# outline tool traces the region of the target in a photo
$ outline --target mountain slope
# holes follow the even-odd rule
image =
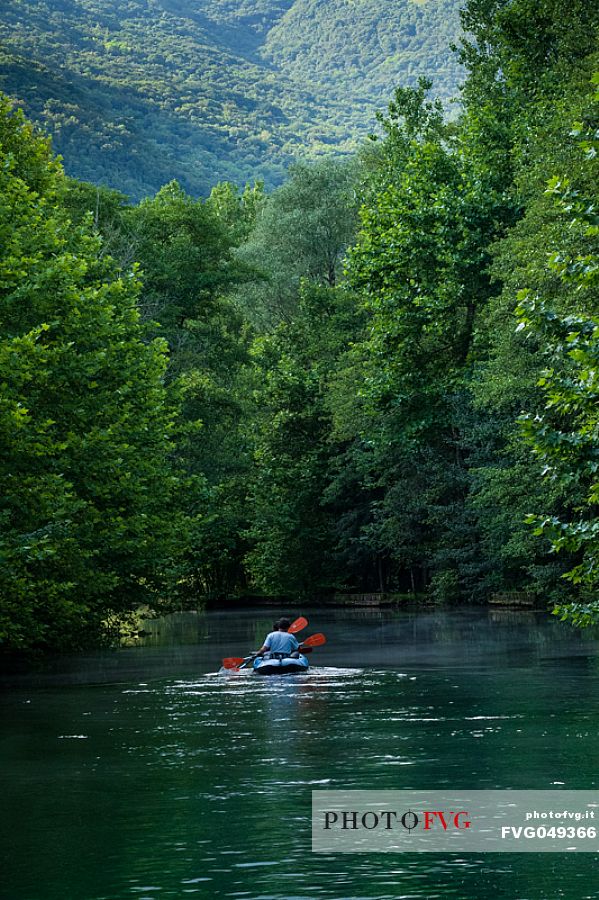
[[[386,0],[296,0],[268,33],[264,46],[264,56],[300,83],[313,82],[340,99],[367,97],[377,103],[384,102],[394,84],[412,82],[420,75],[427,74],[434,76],[438,93],[443,96],[450,95],[456,86],[457,66],[448,44],[459,34],[459,4],[430,0],[418,3],[408,0]]]
[[[396,83],[413,83],[420,74],[438,76],[436,90],[442,97],[453,93],[460,71],[448,48],[457,35],[460,0],[292,0],[50,0],[12,0],[0,26],[0,87],[23,105],[29,115],[54,134],[55,148],[64,156],[67,172],[83,179],[109,184],[137,197],[176,177],[192,194],[206,193],[218,179],[242,181],[262,176],[271,184],[279,182],[293,157],[351,150],[372,124],[375,109],[384,107]]]

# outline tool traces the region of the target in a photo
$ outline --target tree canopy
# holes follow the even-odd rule
[[[101,639],[143,602],[156,608],[265,594],[304,599],[357,591],[389,591],[443,602],[486,601],[494,593],[526,592],[580,626],[598,622],[597,296],[597,91],[599,11],[591,4],[550,0],[469,0],[463,13],[464,38],[458,56],[467,73],[459,117],[448,116],[427,78],[397,87],[372,136],[352,159],[311,160],[290,168],[286,182],[269,191],[257,176],[241,185],[220,179],[204,201],[171,177],[153,194],[133,204],[119,191],[65,177],[48,144],[4,98],[0,104],[0,334],[1,638],[10,649],[73,647]],[[300,8],[264,3],[251,28],[262,34],[273,14],[284,29]],[[234,15],[257,10],[252,3],[218,5],[223,22]],[[301,7],[317,17],[317,3]]]
[[[172,420],[162,382],[166,364],[164,340],[149,340],[137,307],[139,287],[134,271],[119,276],[111,259],[100,255],[100,240],[85,225],[74,226],[57,202],[62,174],[50,156],[47,141],[36,136],[29,125],[3,99],[0,109],[1,190],[0,229],[2,233],[0,331],[2,482],[1,578],[3,601],[1,620],[2,640],[17,648],[33,645],[72,646],[98,636],[110,614],[124,611],[154,595],[164,582],[163,571],[175,549],[174,521],[168,522],[176,487],[170,464]]]

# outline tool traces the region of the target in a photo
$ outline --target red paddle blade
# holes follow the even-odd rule
[[[321,633],[317,633],[305,639],[302,643],[302,646],[307,647],[313,647],[322,645],[326,643],[326,638],[324,634]]]
[[[228,669],[232,669],[236,668],[244,662],[244,658],[237,658],[233,657],[231,658],[226,658],[222,660],[222,664],[224,668]]]
[[[308,624],[308,620],[304,617],[299,617],[293,622],[288,630],[289,633],[296,633],[306,628]]]

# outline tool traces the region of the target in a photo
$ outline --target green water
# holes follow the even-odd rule
[[[448,855],[386,854],[322,856],[310,852],[310,793],[313,788],[410,789],[508,789],[597,788],[599,784],[599,643],[542,614],[471,610],[392,613],[302,610],[312,622],[306,634],[324,630],[329,643],[312,655],[313,674],[292,679],[227,678],[215,676],[221,656],[241,655],[256,646],[271,624],[271,613],[256,611],[184,615],[153,625],[143,645],[93,657],[57,661],[50,671],[4,680],[2,706],[2,789],[0,897],[10,900],[154,900],[191,897],[254,900],[350,900],[400,898],[599,898],[598,862],[593,854]]]

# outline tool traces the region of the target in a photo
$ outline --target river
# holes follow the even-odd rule
[[[310,851],[310,805],[312,789],[598,789],[599,683],[599,642],[542,613],[467,608],[452,610],[289,610],[311,619],[305,635],[325,631],[328,643],[312,653],[312,674],[286,680],[216,676],[222,656],[243,655],[257,646],[270,627],[273,613],[262,610],[184,613],[148,624],[149,634],[136,646],[90,656],[56,660],[46,671],[4,678],[2,699],[2,862],[0,896],[5,900],[159,900],[166,898],[238,898],[244,900],[389,900],[399,898],[509,898],[513,900],[599,897],[597,858],[595,854],[370,854],[323,856]]]

